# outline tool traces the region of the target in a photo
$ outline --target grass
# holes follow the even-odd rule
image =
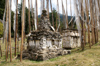
[[[10,64],[9,60],[9,58],[7,62],[5,62],[5,56],[1,57],[3,58],[0,57],[0,66],[100,66],[100,42],[98,43],[93,46],[92,46],[91,50],[87,44],[84,51],[80,51],[82,50],[80,48],[72,49],[72,53],[68,55],[62,56],[57,57],[49,60],[43,61],[38,61],[40,62],[36,61],[28,60],[23,60],[21,63],[19,59],[14,59],[14,54],[13,56],[13,60]],[[4,44],[2,44],[2,49],[4,50],[3,47],[4,49]],[[14,44],[12,41],[12,46],[14,46]],[[4,51],[3,53],[4,56]]]

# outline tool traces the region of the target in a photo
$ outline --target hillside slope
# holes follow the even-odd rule
[[[17,59],[18,60],[14,59],[13,58],[13,62],[9,63],[11,62],[5,62],[4,57],[0,60],[0,66],[100,66],[100,43],[97,44],[91,47],[93,48],[89,49],[88,45],[86,49],[85,47],[85,51],[78,50],[81,48],[73,49],[71,54],[69,55],[62,56],[52,59],[45,61],[42,62],[42,61],[39,62],[37,61],[23,60],[22,63]]]

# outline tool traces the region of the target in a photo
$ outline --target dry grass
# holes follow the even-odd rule
[[[58,56],[60,57],[55,58],[45,61],[39,61],[41,62],[37,61],[25,60],[24,59],[21,63],[19,59],[14,59],[14,54],[13,57],[13,62],[10,63],[8,59],[8,62],[5,62],[5,56],[1,57],[3,58],[0,57],[0,66],[100,66],[100,42],[98,43],[93,46],[92,46],[91,50],[88,46],[88,44],[86,47],[84,51],[80,51],[82,50],[80,48],[72,49],[72,53],[68,55],[62,56]],[[2,50],[4,48],[4,44],[2,44]],[[14,43],[12,42],[13,47],[14,45]],[[3,54],[4,56],[4,51]]]
[[[69,55],[62,56],[52,59],[45,61],[41,62],[43,61],[40,62],[28,60],[24,60],[21,62],[17,59],[13,59],[13,62],[9,63],[11,62],[5,62],[4,58],[5,57],[1,58],[0,62],[1,60],[0,66],[100,66],[100,45],[98,44],[96,44],[96,45],[91,48],[93,49],[86,48],[85,51],[82,51],[78,49],[73,49],[71,54]]]

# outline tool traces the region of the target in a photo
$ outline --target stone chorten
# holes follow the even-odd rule
[[[46,10],[43,10],[42,13],[40,21],[38,26],[38,30],[36,31],[31,32],[31,35],[28,37],[27,42],[28,43],[27,50],[24,50],[23,52],[23,56],[22,54],[23,59],[27,59],[39,61],[45,60],[59,56],[68,54],[68,51],[63,49],[62,48],[62,37],[59,32],[55,32],[54,28],[52,27],[46,13]]]
[[[40,21],[38,26],[38,30],[46,30],[50,31],[54,31],[56,30],[52,27],[47,15],[47,11],[45,10],[43,10],[42,13]]]

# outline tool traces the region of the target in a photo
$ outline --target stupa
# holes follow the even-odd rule
[[[59,32],[55,32],[55,29],[52,27],[48,17],[47,18],[47,14],[46,10],[43,10],[42,13],[40,21],[38,25],[38,30],[36,31],[32,31],[30,37],[29,35],[27,41],[28,45],[26,50],[24,50],[22,55],[23,59],[27,59],[39,61],[46,60],[59,56],[68,54],[70,51],[66,50],[65,51],[62,47],[62,37],[60,33]]]

